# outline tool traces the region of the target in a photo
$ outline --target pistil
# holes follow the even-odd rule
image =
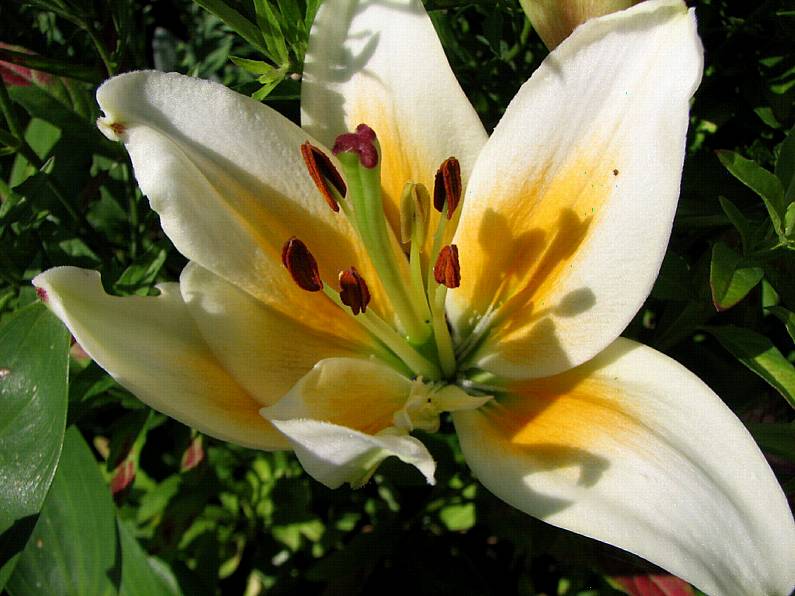
[[[358,125],[356,133],[349,133],[338,137],[333,150],[343,168],[348,187],[347,198],[351,200],[354,224],[386,291],[390,297],[394,309],[406,334],[406,338],[412,345],[421,346],[427,341],[431,333],[427,303],[410,292],[411,282],[403,253],[386,221],[381,194],[379,148],[375,133],[365,125]]]

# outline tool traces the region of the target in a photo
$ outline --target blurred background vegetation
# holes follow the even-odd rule
[[[37,300],[30,278],[53,265],[74,265],[99,270],[109,293],[147,295],[156,282],[177,279],[185,260],[168,241],[136,184],[123,146],[109,142],[96,129],[95,87],[110,75],[142,68],[172,70],[219,81],[297,120],[301,65],[318,0],[3,0],[0,13],[0,399],[0,592],[16,596],[36,594],[394,594],[689,594],[693,590],[627,554],[535,521],[493,497],[469,474],[448,423],[442,433],[422,437],[439,462],[436,487],[427,486],[412,468],[388,461],[364,489],[331,491],[309,478],[290,454],[256,452],[215,441],[146,408],[87,358]],[[695,5],[706,52],[706,74],[693,106],[682,194],[669,249],[654,291],[625,334],[672,355],[706,381],[746,423],[769,458],[792,502],[795,471],[795,314],[795,109],[795,3],[698,0]],[[425,0],[453,68],[489,131],[512,97],[547,53],[515,0]],[[25,372],[20,384],[2,383],[11,369]]]

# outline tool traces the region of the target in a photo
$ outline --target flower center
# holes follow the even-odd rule
[[[463,407],[451,397],[473,399],[459,388],[448,383],[456,382],[457,366],[455,348],[445,313],[446,292],[460,285],[461,275],[457,246],[445,243],[457,221],[454,217],[462,197],[462,183],[459,162],[453,157],[446,159],[436,172],[432,197],[421,183],[406,181],[400,201],[400,229],[398,238],[386,219],[381,192],[381,151],[375,131],[361,123],[355,131],[338,136],[332,150],[342,168],[339,172],[330,157],[308,142],[300,147],[309,174],[329,207],[347,218],[360,238],[395,315],[395,321],[386,322],[377,312],[390,312],[387,307],[370,309],[371,295],[367,281],[353,265],[341,272],[335,285],[321,279],[316,261],[307,246],[297,238],[291,238],[283,245],[283,262],[296,284],[306,291],[321,291],[389,349],[415,377],[417,385],[404,409],[396,415],[395,426],[406,429],[438,427],[439,408],[449,411]],[[431,205],[440,213],[436,229],[428,243]]]

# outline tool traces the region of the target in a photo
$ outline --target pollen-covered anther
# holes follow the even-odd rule
[[[330,158],[322,151],[308,142],[301,144],[301,153],[307,167],[308,173],[326,202],[333,211],[338,212],[339,206],[329,187],[330,184],[337,192],[340,196],[345,197],[347,190],[346,185],[341,175],[333,164]]]
[[[433,270],[435,281],[449,288],[456,288],[460,286],[460,267],[459,262],[458,249],[456,245],[452,244],[442,248]]]
[[[433,205],[438,212],[442,213],[446,202],[447,205],[447,220],[451,219],[461,199],[462,191],[462,184],[460,166],[458,160],[454,157],[450,157],[443,162],[437,171],[434,182]]]
[[[283,245],[282,252],[282,263],[289,272],[296,284],[301,288],[307,291],[315,292],[323,289],[323,283],[320,277],[317,262],[305,244],[296,237],[292,237]]]
[[[354,133],[346,133],[338,136],[332,149],[332,153],[335,155],[346,152],[352,152],[358,154],[361,165],[369,169],[377,167],[379,158],[376,143],[376,134],[370,127],[365,124],[359,124]]]
[[[345,305],[350,307],[353,314],[357,316],[360,312],[364,313],[370,301],[371,297],[368,287],[364,279],[354,267],[350,268],[339,273],[340,295],[340,299]]]

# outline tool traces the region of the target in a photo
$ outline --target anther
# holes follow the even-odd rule
[[[323,289],[323,283],[320,278],[317,262],[309,250],[303,242],[296,237],[292,237],[283,245],[282,252],[282,263],[289,272],[296,284],[301,288],[307,291],[315,292]]]
[[[339,206],[329,187],[329,183],[344,198],[347,191],[346,185],[342,177],[331,161],[329,157],[318,148],[306,141],[301,147],[301,153],[308,170],[310,176],[323,197],[331,209],[337,213],[339,210]]]
[[[449,288],[457,288],[460,284],[460,267],[459,263],[458,250],[456,245],[452,244],[442,248],[433,270],[435,281]]]
[[[352,152],[358,154],[361,165],[369,169],[375,168],[378,164],[378,150],[376,146],[376,134],[370,127],[365,124],[359,124],[354,133],[346,133],[338,136],[331,152],[335,155],[346,152]]]
[[[347,270],[339,272],[340,296],[342,303],[350,307],[354,315],[365,312],[371,298],[367,285],[364,279],[354,267],[352,267]]]
[[[462,191],[462,182],[459,161],[454,157],[450,157],[441,164],[435,176],[433,201],[435,209],[441,213],[447,203],[447,220],[451,219],[461,199]]]

